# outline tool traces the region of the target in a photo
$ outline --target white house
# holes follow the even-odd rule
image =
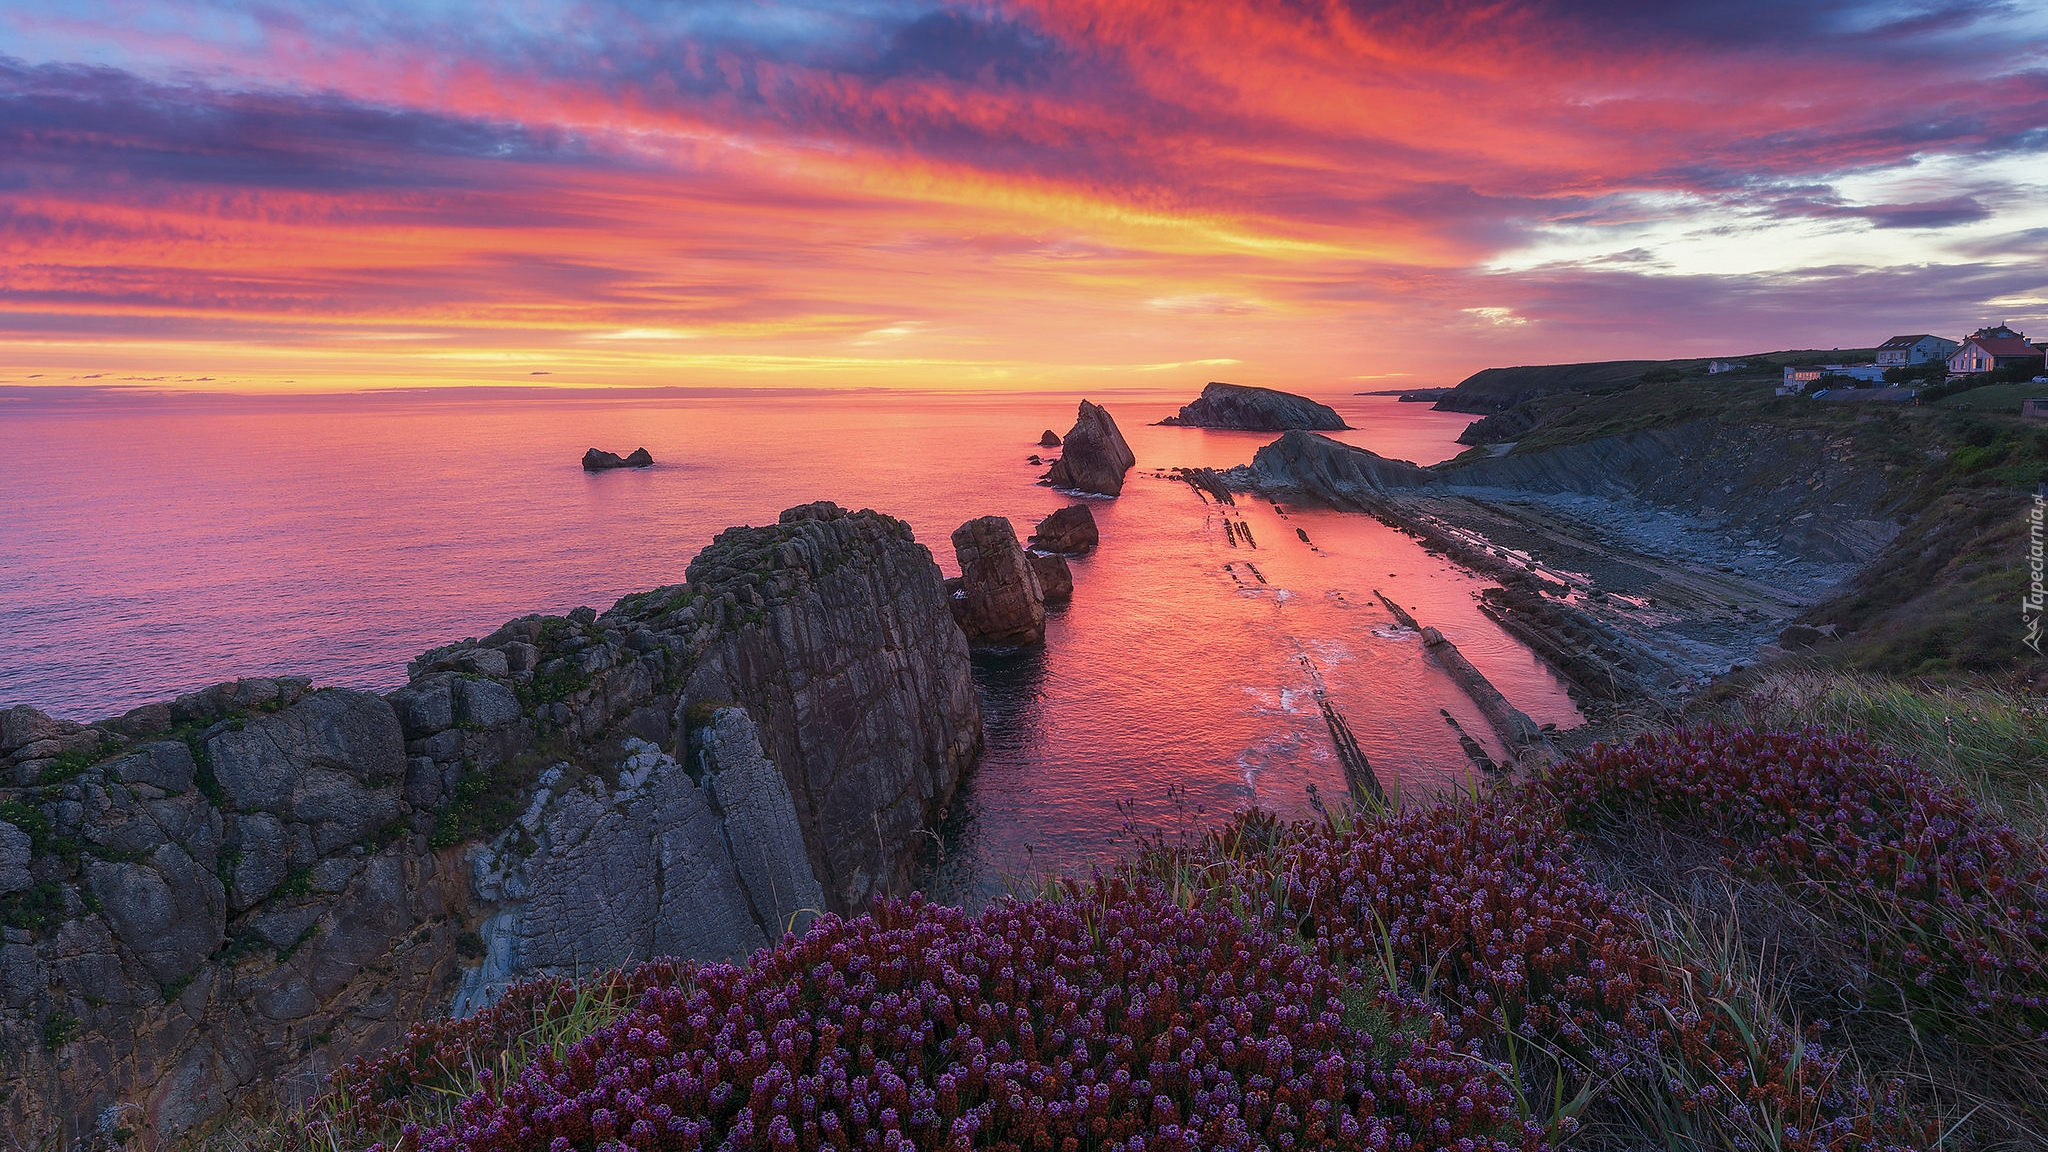
[[[1947,359],[1959,346],[1957,342],[1928,334],[1895,335],[1876,350],[1875,363],[1881,367],[1907,366]]]
[[[1720,374],[1737,370],[1743,366],[1743,362],[1732,360],[1712,360],[1707,367],[1708,375]]]
[[[2004,325],[1981,329],[1967,337],[1947,359],[1949,375],[1967,375],[1991,371],[2010,365],[2037,366],[2042,363],[2044,353],[2026,341],[2024,335]]]

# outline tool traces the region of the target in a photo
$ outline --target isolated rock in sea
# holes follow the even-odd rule
[[[1022,645],[1042,643],[1044,632],[1044,596],[1029,556],[1020,545],[1009,519],[998,516],[984,516],[965,523],[951,535],[962,574],[957,597],[953,600],[954,614],[970,642],[990,645]]]
[[[1403,461],[1391,460],[1304,430],[1291,430],[1257,451],[1247,473],[1231,470],[1234,484],[1247,480],[1252,488],[1272,496],[1284,495],[1337,508],[1357,508],[1389,490],[1427,487],[1436,478],[1431,471]]]
[[[1058,554],[1032,553],[1029,558],[1040,586],[1043,600],[1046,604],[1062,603],[1071,600],[1073,591],[1073,579],[1071,570],[1064,556]]]
[[[1084,400],[1080,403],[1076,423],[1064,439],[1062,456],[1051,468],[1048,478],[1053,487],[1112,496],[1120,494],[1126,473],[1135,463],[1135,457],[1107,410]]]
[[[1061,508],[1040,521],[1030,539],[1030,546],[1038,551],[1071,555],[1083,554],[1099,544],[1099,531],[1091,510],[1086,504],[1077,504]]]
[[[654,461],[646,449],[642,446],[623,458],[612,452],[592,448],[587,450],[582,459],[582,467],[589,472],[621,468],[639,468],[652,466]]]
[[[789,510],[775,526],[728,530],[690,565],[685,583],[626,597],[608,611],[521,617],[486,637],[422,653],[406,686],[383,697],[281,677],[237,681],[86,726],[21,707],[0,711],[0,779],[25,783],[0,790],[0,891],[11,911],[0,953],[0,1144],[53,1145],[75,1118],[117,1115],[143,1148],[162,1148],[252,1092],[301,1094],[341,1061],[399,1041],[412,1023],[482,1004],[510,981],[661,954],[737,960],[823,910],[844,913],[906,891],[928,827],[979,750],[982,733],[965,638],[950,617],[937,565],[900,520],[820,503]]]
[[[1060,437],[1053,429],[1046,429],[1038,442],[1041,447],[1059,447],[1063,443]]]
[[[1160,425],[1231,430],[1278,431],[1293,429],[1320,430],[1343,430],[1349,427],[1334,409],[1304,397],[1276,390],[1211,381],[1198,399],[1182,407],[1177,415],[1160,421]]]

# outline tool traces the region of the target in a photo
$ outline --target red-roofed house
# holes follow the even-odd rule
[[[1963,375],[1987,372],[2010,365],[2037,366],[2043,362],[2043,352],[2027,342],[2023,334],[2002,325],[1994,328],[1981,329],[1967,338],[1948,358],[1948,370],[1951,375]]]
[[[1877,348],[1874,362],[1883,367],[1908,366],[1939,360],[1944,360],[1959,347],[1957,342],[1928,334],[1913,334],[1893,337]]]

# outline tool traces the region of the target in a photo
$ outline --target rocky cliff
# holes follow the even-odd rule
[[[1111,496],[1120,494],[1126,474],[1135,463],[1135,457],[1107,410],[1084,399],[1079,405],[1076,423],[1063,440],[1063,455],[1052,466],[1047,477],[1054,487]]]
[[[1280,431],[1291,429],[1326,430],[1343,430],[1349,427],[1334,409],[1304,397],[1276,390],[1211,381],[1206,385],[1198,399],[1182,407],[1177,415],[1160,421],[1159,425],[1231,430]]]
[[[384,697],[288,679],[238,681],[89,727],[20,707],[0,713],[0,984],[0,1132],[19,1146],[61,1147],[120,1137],[159,1147],[252,1088],[303,1093],[340,1060],[398,1039],[412,1021],[485,1001],[505,980],[662,954],[736,960],[823,909],[852,910],[874,894],[904,891],[924,825],[948,799],[981,739],[964,638],[950,618],[936,564],[900,521],[823,504],[790,510],[776,526],[729,530],[690,565],[685,583],[625,598],[609,612],[521,618],[488,637],[423,654],[407,686]]]
[[[1360,507],[1388,493],[1410,491],[1487,491],[1581,495],[1634,500],[1677,508],[1710,524],[1726,524],[1769,547],[1815,563],[1865,563],[1897,534],[1896,500],[1881,470],[1870,468],[1824,433],[1700,420],[1661,429],[1628,433],[1542,451],[1421,468],[1305,432],[1291,432],[1259,450],[1250,468],[1233,470],[1233,482],[1337,507]]]

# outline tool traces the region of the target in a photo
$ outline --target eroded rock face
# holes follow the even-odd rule
[[[728,531],[690,567],[690,582],[627,597],[608,611],[516,619],[489,636],[421,654],[407,686],[385,697],[282,679],[237,681],[88,727],[20,707],[0,712],[0,778],[46,782],[35,788],[0,788],[0,891],[11,913],[0,953],[0,1136],[28,1146],[70,1146],[102,1115],[159,1148],[252,1090],[306,1096],[338,1062],[397,1041],[414,1021],[483,1002],[509,979],[659,954],[738,959],[814,915],[905,890],[922,833],[980,747],[980,725],[963,636],[948,614],[936,564],[899,520],[816,504],[792,510],[774,527]],[[57,780],[54,758],[77,748],[99,761]]]
[[[1044,642],[1044,595],[1029,556],[1024,552],[1007,517],[985,516],[965,523],[951,535],[962,574],[957,595],[953,599],[954,615],[971,643],[994,645],[1026,645]]]
[[[832,912],[861,910],[878,894],[907,892],[922,829],[947,802],[980,749],[981,725],[965,638],[952,620],[939,569],[903,522],[869,511],[850,513],[823,503],[787,510],[775,527],[727,530],[689,566],[690,581],[725,618],[740,622],[705,647],[685,691],[687,703],[738,703],[755,720],[765,753],[788,781],[813,866]]]
[[[1090,507],[1084,504],[1076,504],[1059,509],[1039,522],[1030,539],[1031,547],[1040,551],[1070,555],[1082,554],[1099,546],[1099,530]]]
[[[1206,385],[1198,399],[1182,407],[1177,415],[1160,421],[1160,425],[1231,430],[1280,431],[1291,429],[1320,430],[1343,430],[1349,427],[1334,409],[1304,397],[1276,390],[1217,382]]]
[[[1080,403],[1076,423],[1064,439],[1062,456],[1051,468],[1048,477],[1054,487],[1111,496],[1120,494],[1127,471],[1135,465],[1135,457],[1107,410],[1085,400]]]

